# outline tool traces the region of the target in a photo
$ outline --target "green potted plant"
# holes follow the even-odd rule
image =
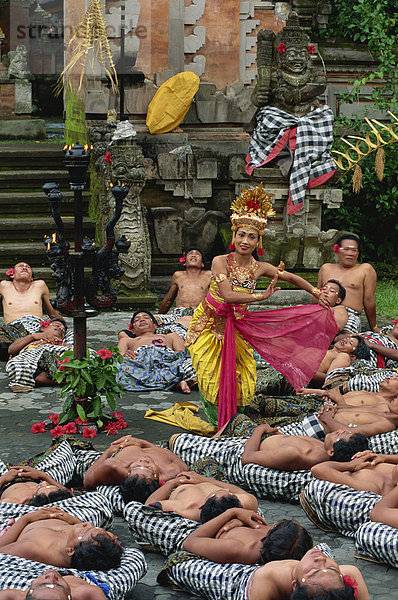
[[[116,381],[117,367],[118,363],[122,362],[123,358],[116,346],[110,346],[108,350],[105,346],[94,354],[87,350],[87,356],[81,359],[75,359],[73,350],[64,353],[63,360],[59,362],[57,371],[54,377],[56,382],[63,385],[60,397],[65,399],[58,421],[60,425],[80,417],[82,422],[88,421],[95,422],[98,428],[104,427],[104,420],[112,419],[112,414],[104,414],[101,396],[105,396],[110,412],[114,411],[116,407],[116,400],[121,397],[123,389]]]

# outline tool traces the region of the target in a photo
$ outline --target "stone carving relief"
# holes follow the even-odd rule
[[[199,77],[204,73],[206,65],[206,57],[200,54],[196,54],[201,47],[205,44],[206,38],[206,26],[195,26],[195,25],[203,15],[205,10],[205,4],[206,0],[192,0],[191,4],[184,7],[184,25],[194,25],[191,34],[184,36],[184,54],[187,55],[195,54],[189,64],[185,64],[184,69],[196,73]]]
[[[256,60],[256,53],[251,51],[256,45],[256,39],[255,30],[261,22],[258,20],[254,19],[254,14],[255,2],[249,1],[241,0],[240,5],[239,43],[239,73],[240,81],[246,84],[250,84],[255,78],[257,74],[257,71],[255,67],[251,68]]]
[[[185,6],[184,13],[184,25],[193,25],[203,16],[205,8],[205,0],[191,0],[191,4],[189,6]]]

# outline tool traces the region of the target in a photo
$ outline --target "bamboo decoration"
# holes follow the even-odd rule
[[[77,92],[81,90],[84,79],[86,66],[86,60],[89,59],[92,67],[96,60],[101,64],[110,80],[113,92],[118,94],[118,79],[106,32],[106,25],[103,14],[103,8],[100,0],[90,0],[88,8],[83,19],[77,27],[75,33],[68,44],[68,48],[73,52],[70,60],[60,75],[56,88],[56,93],[59,94],[65,86],[72,90],[72,76],[73,70],[76,66],[80,66],[80,74]],[[91,58],[89,55],[90,51],[92,52]]]
[[[384,174],[385,155],[384,146],[398,142],[398,117],[389,111],[388,114],[392,117],[393,121],[389,126],[380,122],[375,119],[365,119],[370,128],[365,137],[353,136],[342,137],[341,140],[346,143],[349,147],[344,153],[333,149],[332,153],[339,155],[338,159],[334,159],[340,170],[347,172],[354,167],[354,173],[352,183],[354,192],[358,194],[362,186],[362,171],[359,162],[365,157],[376,151],[375,166],[376,175],[381,182]],[[355,144],[349,141],[350,139],[357,140]]]

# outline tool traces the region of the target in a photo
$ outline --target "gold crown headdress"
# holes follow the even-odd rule
[[[275,216],[275,212],[272,208],[271,198],[275,195],[271,193],[266,193],[262,183],[254,189],[243,189],[240,197],[236,198],[231,205],[232,214],[230,218],[232,224],[231,229],[233,233],[232,241],[231,245],[234,246],[235,237],[235,233],[238,228],[246,225],[257,230],[259,234],[259,255],[263,256],[262,242],[262,238],[269,217]]]
[[[352,182],[354,192],[359,193],[362,186],[362,170],[358,162],[376,150],[375,169],[378,180],[382,181],[384,172],[385,154],[383,146],[398,142],[398,117],[391,112],[387,111],[393,120],[389,126],[374,119],[364,118],[371,130],[367,132],[365,137],[351,135],[339,138],[349,146],[345,153],[332,149],[332,153],[340,155],[338,158],[334,159],[341,171],[348,171],[354,167],[354,172]],[[358,140],[355,145],[349,141],[349,139]],[[384,132],[384,139],[382,135]]]

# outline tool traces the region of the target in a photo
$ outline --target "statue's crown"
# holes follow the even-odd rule
[[[305,32],[303,28],[299,25],[298,14],[293,11],[289,15],[286,25],[276,36],[276,43],[277,47],[282,41],[286,46],[307,47],[310,42],[310,38]]]

